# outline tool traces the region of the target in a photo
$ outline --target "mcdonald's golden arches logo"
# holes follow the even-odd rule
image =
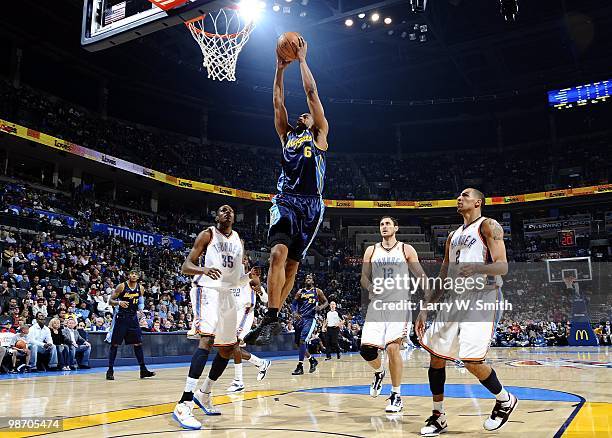
[[[589,340],[589,336],[587,331],[583,329],[581,330],[577,330],[575,334],[575,339],[578,340]]]

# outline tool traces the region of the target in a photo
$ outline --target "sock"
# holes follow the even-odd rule
[[[144,360],[144,354],[143,350],[142,345],[136,345],[132,348],[134,348],[134,352],[138,362],[141,370],[146,369],[145,363]]]
[[[209,350],[198,348],[194,351],[192,357],[189,372],[189,377],[197,380],[201,377],[209,355]]]
[[[215,382],[215,381],[210,379],[210,377],[207,377],[204,382],[201,388],[201,390],[203,393],[210,394],[212,390],[213,385]]]
[[[439,402],[434,401],[433,404],[433,410],[437,411],[441,413],[444,413],[444,406],[443,408],[444,403],[443,401],[439,401]]]
[[[118,346],[112,346],[110,347],[109,356],[109,369],[112,370],[113,370],[114,363],[117,355],[118,350]]]
[[[260,367],[263,365],[263,360],[259,358],[253,354],[251,354],[251,357],[247,361],[259,368]]]
[[[508,391],[502,386],[502,391],[494,396],[497,398],[495,399],[501,402],[506,402],[510,401],[510,396]]]
[[[503,388],[496,375],[495,371],[492,368],[490,376],[485,379],[480,381],[482,385],[486,387],[493,395],[497,395],[502,393]],[[509,399],[507,398],[501,401],[506,401]],[[507,390],[506,393],[507,395]]]
[[[392,387],[391,391],[399,395],[401,394],[401,384],[398,386],[392,386]]]
[[[380,364],[379,368],[374,369],[374,373],[380,373],[384,371],[384,367],[382,363],[382,360],[381,362],[381,366]]]
[[[216,381],[223,373],[229,361],[229,358],[223,358],[219,352],[215,357],[211,366],[208,377],[213,381]]]
[[[276,321],[278,320],[278,310],[280,309],[274,308],[268,308],[266,315],[266,319],[267,318],[271,320]]]
[[[240,364],[234,364],[235,378],[236,381],[242,382],[243,378],[243,367],[242,363],[238,363]]]
[[[302,362],[304,361],[306,350],[306,345],[304,344],[300,344],[299,349],[299,361]]]
[[[183,394],[179,402],[180,403],[188,401],[193,401],[193,393],[196,387],[197,387],[198,379],[196,378],[187,377]]]

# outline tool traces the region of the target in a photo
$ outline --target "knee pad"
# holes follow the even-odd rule
[[[367,345],[362,345],[360,348],[360,354],[365,360],[369,362],[376,359],[378,356],[378,349],[375,347]]]
[[[439,395],[444,393],[444,387],[446,375],[445,368],[434,368],[430,367],[428,370],[428,374],[430,389],[432,395]]]

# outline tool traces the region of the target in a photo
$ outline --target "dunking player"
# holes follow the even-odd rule
[[[315,287],[314,276],[309,273],[305,278],[304,288],[297,291],[291,306],[293,311],[295,334],[295,342],[298,347],[299,362],[291,375],[300,375],[304,374],[303,365],[304,358],[308,356],[310,364],[309,373],[313,373],[316,369],[318,362],[307,350],[312,334],[317,324],[316,317],[316,312],[328,307],[328,301],[322,290]]]
[[[322,198],[326,161],[328,125],[313,76],[306,62],[307,44],[301,37],[296,48],[304,88],[310,113],[305,113],[298,117],[295,128],[289,125],[287,111],[284,104],[283,74],[288,63],[278,57],[274,85],[273,98],[275,117],[275,126],[283,147],[282,154],[282,170],[278,183],[279,193],[273,198],[270,213],[270,227],[268,235],[268,242],[271,248],[270,263],[267,281],[269,300],[267,313],[259,326],[246,335],[245,340],[247,344],[267,344],[271,342],[271,336],[280,333],[281,327],[278,321],[278,312],[293,287],[299,264],[315,237],[324,214],[324,206]]]
[[[237,314],[235,298],[230,289],[247,284],[254,272],[243,274],[243,246],[238,234],[231,229],[234,222],[234,211],[229,205],[223,205],[218,209],[215,220],[217,226],[210,227],[199,233],[190,252],[182,266],[181,273],[194,276],[190,296],[193,304],[196,333],[200,335],[199,345],[192,356],[191,363],[183,394],[173,413],[173,418],[185,429],[201,429],[201,424],[192,413],[194,401],[206,415],[220,415],[219,411],[213,406],[211,392],[213,385],[224,371],[237,346]],[[210,350],[215,345],[219,350],[213,361],[209,374],[201,388],[196,391],[196,386],[205,366]],[[204,263],[200,265],[200,260],[203,255]]]
[[[368,247],[364,253],[361,280],[362,287],[369,292],[369,303],[363,328],[360,351],[361,356],[367,361],[374,371],[373,381],[370,390],[370,395],[375,398],[380,394],[385,373],[379,350],[386,350],[389,358],[389,370],[391,375],[392,387],[386,411],[392,413],[400,412],[403,408],[401,397],[401,386],[403,363],[400,348],[404,339],[408,336],[411,326],[411,310],[407,305],[399,310],[397,304],[402,305],[411,299],[411,291],[409,287],[397,287],[408,281],[409,271],[419,278],[425,280],[425,273],[420,265],[417,253],[411,245],[400,242],[396,237],[399,227],[396,218],[385,216],[379,221],[379,226],[382,242]],[[387,287],[384,280],[397,279],[391,287]]]
[[[421,310],[414,326],[422,346],[430,352],[429,384],[433,397],[433,412],[420,432],[424,436],[435,436],[447,431],[447,420],[443,404],[446,360],[462,360],[469,372],[475,376],[496,398],[496,403],[490,416],[482,423],[486,431],[496,430],[504,426],[519,401],[501,385],[494,370],[484,362],[498,318],[495,310],[477,313],[463,312],[438,312],[432,324],[425,333],[426,310]],[[508,269],[502,227],[495,220],[482,216],[482,208],[485,202],[485,196],[477,189],[469,188],[462,191],[457,200],[457,212],[463,216],[464,224],[449,235],[446,243],[444,260],[440,273],[440,279],[458,279],[474,278],[473,285],[479,285],[449,298],[453,302],[458,299],[490,303],[501,300],[501,276],[506,274]],[[426,301],[431,302],[440,299],[426,292]],[[454,287],[454,292],[460,293],[457,287],[458,281]]]
[[[113,320],[113,324],[107,339],[110,338],[111,345],[109,353],[109,367],[106,374],[106,380],[114,380],[114,364],[118,350],[118,346],[124,343],[133,345],[134,353],[140,366],[140,378],[153,377],[155,373],[147,369],[144,360],[144,353],[142,347],[143,342],[141,329],[137,317],[137,311],[144,309],[144,286],[139,283],[139,273],[133,269],[128,275],[128,281],[119,284],[113,293],[109,301],[110,305],[117,306]]]
[[[237,307],[237,336],[240,343],[242,343],[245,335],[250,330],[254,320],[255,306],[258,297],[263,303],[267,303],[268,299],[267,293],[261,284],[258,270],[254,268],[254,272],[248,285],[237,288],[232,290],[236,299]],[[235,350],[234,357],[234,365],[235,377],[231,385],[227,389],[228,392],[238,392],[243,391],[245,387],[243,382],[242,361],[244,359],[256,366],[258,370],[257,380],[260,381],[264,379],[271,364],[271,361],[262,359],[247,351],[243,348]],[[243,266],[244,272],[248,272],[250,263],[248,257],[245,252],[243,259]]]

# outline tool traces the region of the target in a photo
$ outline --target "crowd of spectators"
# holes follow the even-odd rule
[[[606,183],[610,181],[610,168],[607,164],[606,153],[608,143],[603,140],[586,139],[563,144],[553,151],[548,145],[516,147],[498,149],[412,154],[408,156],[391,156],[387,154],[355,154],[329,153],[324,196],[331,199],[446,199],[454,197],[463,187],[477,185],[489,196],[518,194],[534,191]],[[0,78],[0,117],[50,134],[89,148],[180,177],[263,193],[274,193],[280,169],[278,150],[274,149],[196,140],[185,136],[97,115],[70,103],[23,85],[17,89]],[[571,172],[560,172],[568,167],[571,162]]]

